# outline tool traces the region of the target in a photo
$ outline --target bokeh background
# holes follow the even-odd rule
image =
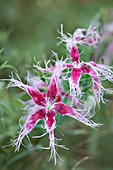
[[[57,37],[59,36],[57,29],[60,29],[60,24],[64,24],[64,31],[72,33],[77,27],[88,27],[92,18],[96,15],[101,17],[100,18],[102,26],[113,22],[112,20],[113,16],[112,10],[113,4],[113,0],[54,0],[0,0],[0,79],[4,78],[8,78],[10,73],[16,68],[22,80],[25,81],[27,70],[31,71],[35,56],[37,61],[51,58],[52,50],[59,54],[59,56],[65,55],[65,47],[62,45],[57,47],[58,41]],[[48,162],[50,152],[46,150],[42,150],[39,146],[48,146],[48,137],[46,136],[40,139],[32,139],[33,134],[41,134],[43,131],[39,123],[29,136],[31,137],[32,147],[30,147],[27,140],[24,141],[27,147],[26,148],[22,147],[18,153],[14,153],[14,148],[10,147],[2,148],[2,146],[7,145],[11,143],[10,139],[14,139],[20,128],[19,125],[19,119],[24,113],[21,111],[22,105],[17,99],[25,99],[22,92],[15,88],[6,90],[3,90],[7,83],[0,81],[0,170],[49,170],[102,170],[113,170],[113,95],[106,96],[110,101],[105,105],[101,104],[101,108],[96,108],[96,114],[93,120],[105,124],[97,130],[91,129],[72,119],[57,117],[58,125],[56,131],[56,135],[63,138],[62,143],[66,145],[70,150],[57,149],[59,154],[63,160],[62,162],[58,159],[55,167],[53,161]],[[100,52],[98,57],[107,56],[104,60],[109,64],[112,65],[113,51],[112,37],[110,34],[100,48]],[[108,46],[111,42],[111,53],[105,50]],[[111,84],[107,83],[107,86],[113,87]],[[89,59],[87,54],[87,60]]]

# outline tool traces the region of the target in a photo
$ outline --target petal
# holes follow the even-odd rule
[[[98,104],[99,104],[101,100],[104,104],[105,102],[103,97],[104,93],[104,88],[101,84],[101,79],[99,74],[96,69],[95,71],[94,68],[96,65],[96,63],[92,62],[93,63],[93,67],[89,68],[88,67],[88,63],[90,67],[91,66],[88,62],[86,65],[86,63],[81,66],[81,68],[84,74],[86,74],[90,75],[91,78],[93,83],[93,90],[95,97],[96,100]]]
[[[89,74],[91,76],[93,83],[93,89],[96,100],[98,104],[99,104],[101,100],[104,104],[104,97],[103,99],[104,91],[103,93],[104,89],[102,85],[101,86],[101,81],[99,76],[98,73],[97,73],[93,70],[91,70]]]
[[[73,112],[73,108],[69,106],[67,106],[64,104],[60,102],[59,102],[55,104],[54,107],[55,111],[59,112],[62,116],[66,115],[68,113]]]
[[[49,110],[47,113],[46,122],[45,123],[45,127],[48,134],[49,132],[49,141],[50,139],[49,148],[51,149],[51,153],[49,161],[50,160],[53,158],[55,162],[56,165],[56,157],[57,153],[55,147],[55,143],[54,130],[56,122],[55,119],[56,114],[55,113],[53,110]]]
[[[43,106],[45,106],[46,102],[46,100],[43,94],[37,89],[30,87],[28,87],[27,90],[28,94],[32,97],[33,101],[38,105]]]
[[[76,62],[75,61],[78,63],[80,59],[80,55],[77,47],[75,46],[74,46],[70,49],[69,53],[71,57],[72,62]]]
[[[28,117],[24,125],[19,133],[19,135],[17,139],[13,142],[13,146],[16,146],[15,151],[19,151],[20,147],[20,146],[22,143],[23,138],[29,134],[39,121],[44,119],[45,118],[46,110],[44,109],[42,109],[38,111]]]
[[[88,126],[93,127],[91,128],[96,128],[94,127],[101,125],[93,122],[93,121],[86,117],[87,113],[86,113],[83,115],[75,109],[69,106],[66,106],[65,104],[58,102],[60,103],[55,104],[54,109],[58,112],[63,116],[66,115],[75,119],[87,125]]]
[[[73,68],[71,75],[70,79],[71,77],[71,79],[74,84],[78,84],[79,82],[80,77],[81,79],[81,75],[82,73],[80,68]]]
[[[50,139],[49,148],[46,149],[51,149],[50,159],[48,160],[51,160],[53,158],[56,165],[56,158],[57,156],[61,159],[59,160],[62,160],[58,154],[56,150],[55,146],[57,146],[61,148],[67,149],[69,148],[67,148],[63,145],[56,144],[55,141],[56,140],[60,140],[62,139],[58,139],[54,137],[54,131],[56,123],[55,118],[56,114],[53,110],[49,110],[46,116],[46,120],[45,125],[46,130],[49,135],[49,141]]]
[[[101,80],[100,76],[97,71],[92,69],[93,68],[88,68],[88,64],[83,64],[81,67],[82,70],[84,74],[86,74],[90,75],[90,76],[92,79],[93,85],[93,89],[95,97],[96,100],[98,104],[99,104],[101,100],[104,104],[104,97],[103,99],[104,90],[103,86],[101,84]]]
[[[55,78],[52,78],[52,79],[48,88],[47,96],[51,103],[52,102],[56,99],[58,93],[58,89],[57,84]]]
[[[107,80],[113,83],[113,66],[109,66],[102,64],[96,64],[95,62],[91,61],[90,64],[91,68],[95,70],[100,74],[103,75],[103,80]]]
[[[58,89],[57,85],[60,77],[61,75],[61,73],[63,69],[63,64],[65,64],[61,61],[60,60],[56,61],[55,67],[55,71],[53,73],[50,83],[48,88],[47,97],[49,98],[50,102],[53,102],[56,98],[58,94]]]
[[[71,94],[73,95],[80,94],[80,92],[81,92],[79,83],[82,73],[81,69],[79,68],[73,68],[69,81],[70,89]]]
[[[8,86],[9,87],[18,87],[27,92],[31,97],[35,103],[41,106],[45,106],[46,102],[45,98],[41,92],[39,90],[32,87],[28,85],[26,85],[23,83],[22,82],[18,75],[16,75],[18,79],[19,80],[14,79],[13,76],[11,77],[10,82]]]
[[[49,135],[49,139],[50,143],[49,144],[49,148],[51,151],[51,152],[50,156],[49,161],[53,158],[56,166],[56,159],[57,153],[55,147],[55,143],[54,130],[50,130],[52,131],[48,131]]]
[[[47,114],[46,117],[47,115],[46,125],[46,129],[51,130],[49,129],[53,129],[52,128],[56,123],[55,119],[56,113],[52,110],[48,110]]]
[[[40,109],[40,110],[29,116],[26,122],[25,127],[28,128],[26,129],[31,131],[31,128],[34,128],[37,123],[37,121],[42,120],[45,118],[46,114],[46,109]]]

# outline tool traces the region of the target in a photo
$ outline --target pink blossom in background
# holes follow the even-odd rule
[[[92,45],[97,45],[99,42],[100,37],[98,33],[96,32],[92,26],[91,26],[87,29],[79,29],[75,30],[73,37],[69,32],[66,36],[63,32],[63,27],[61,24],[61,33],[60,31],[61,37],[61,42],[65,42],[66,44],[66,46],[70,56],[71,62],[68,64],[65,63],[65,67],[62,68],[64,69],[71,68],[71,74],[68,80],[69,80],[70,89],[70,93],[73,97],[81,94],[80,84],[80,80],[82,76],[82,74],[86,74],[90,75],[91,78],[93,83],[93,90],[95,98],[98,104],[102,101],[104,103],[105,101],[103,95],[104,95],[104,91],[110,93],[112,93],[113,91],[110,89],[106,89],[102,86],[102,82],[103,80],[107,80],[111,82],[113,82],[113,67],[111,66],[104,65],[100,64],[97,64],[93,61],[88,62],[80,61],[80,55],[79,51],[77,47],[77,44],[83,45],[84,44],[94,46]],[[86,33],[83,33],[84,32]]]

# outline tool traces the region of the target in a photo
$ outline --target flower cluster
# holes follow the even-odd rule
[[[50,159],[53,158],[56,165],[56,156],[60,157],[59,156],[55,148],[58,146],[63,148],[67,148],[63,145],[58,145],[56,142],[57,138],[54,137],[54,131],[56,127],[56,123],[55,119],[58,113],[63,116],[67,116],[75,119],[81,122],[90,127],[95,128],[102,125],[91,120],[92,116],[93,116],[91,112],[90,108],[84,108],[84,102],[85,101],[81,100],[83,94],[80,83],[82,76],[87,74],[91,79],[92,83],[92,93],[94,96],[95,100],[99,105],[102,100],[103,104],[106,101],[103,96],[105,91],[109,93],[113,93],[111,89],[105,89],[102,85],[102,80],[107,80],[113,83],[113,74],[112,67],[102,64],[98,64],[93,61],[86,62],[81,60],[81,56],[77,45],[86,45],[91,46],[94,48],[99,44],[100,37],[97,31],[91,26],[87,29],[78,29],[74,32],[73,36],[70,34],[65,35],[63,32],[63,27],[61,24],[61,32],[60,30],[61,39],[60,43],[65,42],[68,53],[68,57],[64,59],[59,60],[57,55],[55,52],[54,55],[57,58],[54,65],[50,65],[51,61],[45,62],[45,68],[40,67],[40,62],[33,66],[39,71],[42,72],[46,75],[43,79],[38,76],[34,78],[29,78],[27,84],[24,84],[21,80],[18,75],[16,80],[12,74],[11,78],[9,80],[10,82],[8,87],[19,87],[24,91],[30,96],[30,100],[23,102],[25,106],[24,110],[27,110],[28,114],[24,126],[22,126],[17,139],[13,141],[12,145],[16,147],[14,151],[19,151],[20,146],[22,143],[24,137],[28,135],[40,120],[44,120],[44,124],[46,132],[40,136],[36,136],[33,138],[38,138],[43,136],[49,133],[49,137],[50,143],[48,149],[51,149]],[[68,89],[66,90],[63,83],[67,83]],[[70,105],[67,104],[64,99],[67,99],[70,103]]]

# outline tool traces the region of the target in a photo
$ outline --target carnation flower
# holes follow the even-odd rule
[[[12,145],[16,147],[14,151],[19,151],[20,147],[25,136],[28,138],[28,135],[40,120],[44,120],[45,127],[46,131],[44,135],[32,137],[34,138],[38,138],[43,136],[47,134],[48,132],[50,143],[48,149],[52,149],[51,150],[50,160],[53,157],[56,165],[56,154],[59,158],[59,156],[55,148],[55,146],[59,146],[59,147],[67,149],[64,145],[59,145],[55,143],[56,138],[54,136],[54,130],[56,127],[56,123],[55,119],[58,113],[63,116],[67,116],[75,119],[93,128],[97,128],[96,127],[101,125],[101,124],[93,122],[94,121],[90,120],[91,116],[90,109],[75,109],[75,107],[66,105],[67,104],[63,103],[62,99],[64,96],[63,91],[58,89],[60,89],[58,85],[59,78],[61,74],[61,70],[57,67],[56,66],[53,73],[49,84],[47,86],[45,83],[38,79],[38,81],[35,80],[35,84],[33,81],[34,86],[26,85],[22,82],[18,75],[17,74],[18,79],[17,80],[13,78],[13,75],[10,80],[9,78],[10,83],[9,83],[8,87],[18,87],[25,91],[30,97],[31,99],[27,101],[24,102],[25,107],[24,110],[27,110],[28,113],[27,118],[24,125],[22,126],[18,136],[18,138],[13,141]],[[44,92],[42,92],[37,88],[44,89],[45,86],[45,88]],[[37,83],[37,82],[39,83],[39,88]]]

